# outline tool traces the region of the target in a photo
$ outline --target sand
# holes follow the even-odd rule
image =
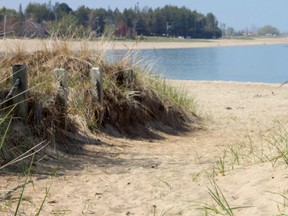
[[[253,38],[244,40],[244,39],[228,39],[206,40],[193,40],[191,41],[183,39],[183,41],[179,42],[141,42],[141,41],[135,45],[135,43],[131,42],[117,42],[115,46],[116,49],[128,49],[126,48],[135,49],[162,49],[185,48],[192,48],[215,47],[238,46],[247,46],[264,45],[283,44],[287,44],[288,42],[288,37],[276,37],[274,38]]]
[[[237,46],[248,46],[263,45],[284,44],[288,44],[288,37],[285,36],[281,37],[276,37],[241,39],[228,39],[206,40],[184,40],[177,42],[148,42],[142,41],[136,42],[132,41],[104,42],[86,41],[85,43],[77,41],[71,42],[66,42],[71,49],[76,50],[86,49],[93,50],[107,50],[112,49],[116,50],[145,49],[161,49],[184,48],[191,48],[214,47]],[[33,52],[33,51],[45,48],[49,48],[53,47],[53,41],[46,39],[41,40],[39,39],[2,39],[0,42],[0,52],[13,52],[21,50]]]
[[[236,207],[241,208],[233,210],[234,215],[280,215],[288,212],[285,199],[281,195],[287,196],[287,166],[281,158],[277,161],[272,159],[277,153],[275,146],[271,145],[273,138],[282,131],[286,129],[288,113],[288,86],[281,86],[277,84],[197,81],[175,81],[169,81],[171,85],[184,87],[190,95],[196,97],[199,105],[199,109],[205,119],[204,129],[175,136],[162,134],[162,140],[135,140],[115,138],[99,135],[102,145],[94,145],[88,144],[84,146],[88,153],[83,155],[71,156],[63,155],[59,169],[55,177],[43,174],[33,175],[24,193],[25,200],[20,208],[24,215],[34,215],[39,208],[47,188],[51,187],[44,206],[41,215],[108,215],[133,215],[137,216],[184,215],[205,215],[205,207],[218,210],[223,213],[221,209],[212,198],[209,189],[215,193],[216,184],[231,208]],[[16,187],[24,183],[24,176],[12,175],[1,175],[0,188],[2,196],[10,190],[16,189],[9,200],[18,196],[20,189]],[[10,201],[2,201],[0,211],[6,203]],[[224,161],[224,169],[221,168],[221,160]],[[208,216],[216,213],[208,210]],[[282,142],[278,145],[288,145]]]

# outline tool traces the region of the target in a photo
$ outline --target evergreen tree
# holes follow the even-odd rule
[[[24,21],[25,19],[22,7],[22,5],[20,2],[18,14],[19,18],[19,21]]]
[[[155,9],[145,7],[141,9],[138,2],[133,8],[125,9],[121,12],[117,7],[114,11],[109,8],[106,10],[102,8],[91,9],[83,5],[74,11],[70,8],[68,4],[56,2],[54,6],[52,5],[51,0],[47,4],[29,3],[25,10],[25,14],[20,3],[18,12],[13,13],[9,10],[9,21],[14,22],[10,17],[17,17],[18,20],[24,21],[25,17],[39,23],[45,21],[51,26],[65,26],[65,28],[71,24],[75,25],[75,29],[82,29],[89,32],[89,31],[96,32],[97,35],[102,34],[106,30],[114,33],[119,36],[123,36],[134,37],[138,35],[153,36],[161,36],[178,37],[180,36],[192,38],[216,38],[221,37],[222,31],[226,29],[219,28],[216,16],[212,13],[202,14],[185,7],[178,8],[177,6],[167,5],[162,8],[159,7]],[[278,33],[277,28],[276,31],[270,31],[268,32]],[[66,31],[62,31],[61,34],[65,34]],[[264,28],[263,32],[267,32]]]
[[[54,15],[52,11],[49,10],[46,4],[33,3],[29,3],[25,11],[25,13],[28,18],[32,18],[35,22],[40,23],[43,21],[49,21],[54,19]]]

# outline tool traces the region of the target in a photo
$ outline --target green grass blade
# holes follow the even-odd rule
[[[52,183],[47,190],[47,187],[46,189],[45,196],[44,197],[38,211],[35,215],[35,216],[39,216],[44,206],[45,202],[47,198],[52,185]]]
[[[28,182],[28,180],[30,176],[31,171],[34,159],[35,154],[34,156],[33,154],[28,170],[26,176],[25,181],[22,187],[22,192],[21,190],[20,196],[18,200],[17,206],[15,211],[14,216],[17,216],[18,214],[19,209],[20,207],[21,201],[22,203],[25,188]]]
[[[9,130],[12,120],[12,118],[10,118],[8,125],[5,130],[4,134],[1,140],[0,146],[0,150],[1,150],[4,144],[5,139]]]

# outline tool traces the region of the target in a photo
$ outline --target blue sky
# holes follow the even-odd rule
[[[139,0],[84,0],[80,1],[70,0],[58,0],[59,3],[63,2],[67,3],[73,10],[77,9],[79,6],[84,5],[90,8],[97,8],[101,7],[106,9],[109,7],[114,10],[117,6],[120,9],[134,7],[139,2],[140,9],[146,6],[154,8],[158,7],[162,7],[168,4],[178,6],[186,6],[192,10],[196,10],[201,13],[205,14],[211,12],[217,17],[218,21],[234,28],[237,30],[248,28],[257,27],[258,28],[268,24],[273,25],[283,32],[288,32],[288,0],[164,0],[147,0],[143,1]],[[8,0],[0,0],[0,7],[15,8],[17,11],[21,2],[23,8],[25,8],[29,2],[48,3],[48,0],[24,0],[20,1]],[[53,4],[58,1],[51,0]]]

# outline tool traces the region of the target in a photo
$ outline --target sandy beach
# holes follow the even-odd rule
[[[86,144],[85,149],[90,153],[73,157],[66,155],[61,156],[61,164],[56,176],[41,174],[34,175],[25,190],[25,196],[30,202],[22,202],[21,211],[27,215],[34,215],[45,196],[45,190],[51,186],[41,215],[139,215],[143,216],[166,215],[206,215],[215,215],[214,211],[206,209],[211,208],[225,214],[224,210],[219,207],[211,195],[217,185],[218,190],[222,193],[231,208],[238,208],[233,210],[233,215],[278,215],[287,213],[286,199],[282,197],[287,195],[287,165],[281,157],[275,158],[278,154],[276,144],[277,136],[284,137],[288,116],[288,86],[281,86],[277,84],[195,81],[169,81],[171,85],[184,87],[190,95],[196,97],[203,117],[206,118],[204,129],[175,136],[162,134],[163,140],[136,140],[113,138],[102,135],[98,135],[103,145]],[[1,176],[0,192],[11,191],[11,197],[17,197],[20,192],[19,186],[24,182],[24,177],[17,175]],[[279,141],[279,146],[288,144]]]
[[[220,215],[231,215],[253,215],[262,216],[283,215],[288,213],[287,156],[288,85],[257,83],[225,82],[221,81],[188,81],[168,80],[169,84],[179,88],[184,88],[187,93],[197,101],[199,114],[203,119],[203,129],[175,135],[169,135],[159,132],[161,139],[137,139],[115,138],[102,134],[96,135],[102,144],[98,145],[87,143],[84,147],[86,154],[68,155],[59,153],[60,165],[54,161],[46,162],[54,169],[38,167],[38,172],[30,178],[24,192],[24,200],[20,207],[20,215],[36,215],[44,198],[46,199],[40,215],[68,215],[74,216],[85,215],[108,216],[164,216],[181,215],[185,216]],[[267,38],[251,40],[218,40],[206,42],[176,43],[142,43],[136,44],[120,42],[112,45],[118,49],[129,48],[178,48],[253,45],[288,44],[288,38]],[[11,173],[0,175],[0,215],[13,215],[25,176]],[[35,50],[43,42],[27,40],[21,42]],[[14,40],[2,40],[0,46],[2,51],[3,47],[16,46]],[[217,197],[225,208],[217,203]]]
[[[229,39],[207,40],[198,40],[200,41],[194,40],[191,41],[183,39],[183,41],[179,42],[141,42],[137,43],[137,44],[129,42],[121,43],[123,42],[118,42],[115,44],[115,48],[118,49],[132,48],[133,49],[162,49],[185,48],[192,48],[215,47],[238,46],[248,46],[263,45],[284,44],[288,44],[288,37],[281,37],[277,38],[253,38],[245,40],[237,39]]]
[[[83,41],[66,42],[69,48],[73,50],[89,49],[90,50],[112,50],[110,49],[119,50],[142,49],[162,49],[185,48],[217,47],[234,46],[248,46],[263,45],[284,44],[288,44],[288,37],[272,37],[270,38],[262,38],[240,39],[228,39],[206,40],[187,40],[183,39],[178,42],[161,42],[131,41],[87,41],[83,42]],[[21,50],[32,52],[37,50],[46,48],[50,49],[53,48],[55,41],[47,39],[40,40],[38,39],[2,39],[0,42],[0,52],[13,52]],[[59,40],[56,41],[60,42]]]

